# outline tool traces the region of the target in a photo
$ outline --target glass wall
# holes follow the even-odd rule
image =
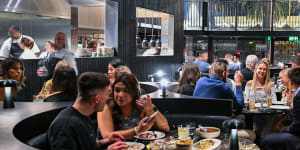
[[[223,30],[232,31],[283,31],[281,30],[287,31],[300,30],[300,0],[277,0],[279,1],[263,0],[209,0],[208,3],[208,16],[209,28],[203,30],[218,31],[225,31]],[[202,22],[204,13],[200,10],[205,10],[203,3],[206,0],[184,0],[184,8],[185,30],[202,30]]]
[[[174,54],[174,16],[169,14],[151,10],[137,7],[136,10],[136,18],[137,22],[136,31],[136,55],[139,56],[173,56]]]

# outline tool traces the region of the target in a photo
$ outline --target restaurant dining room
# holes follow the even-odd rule
[[[300,37],[300,0],[294,0],[154,0],[1,0],[0,5],[0,150],[161,150],[300,150]]]

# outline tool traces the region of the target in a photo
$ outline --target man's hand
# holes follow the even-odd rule
[[[118,150],[127,149],[128,147],[126,143],[122,141],[117,141],[119,142],[116,142],[108,147],[107,150]]]
[[[125,138],[121,135],[117,133],[113,133],[110,135],[111,136],[107,138],[109,143],[114,142],[120,141],[121,140]]]
[[[100,140],[97,140],[97,143],[100,145],[111,143],[115,142],[120,141],[125,138],[121,135],[117,133],[112,133],[108,138]]]

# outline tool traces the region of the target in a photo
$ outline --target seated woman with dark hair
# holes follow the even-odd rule
[[[153,125],[159,130],[166,132],[168,132],[170,128],[166,119],[159,111],[155,118],[155,119],[147,123],[143,122],[146,120],[144,117],[152,115],[155,111],[155,107],[152,103],[149,95],[147,95],[145,99],[140,99],[140,93],[138,79],[132,74],[123,73],[120,77],[116,79],[112,86],[112,97],[107,103],[105,107],[103,112],[98,112],[98,126],[100,130],[101,134],[103,138],[109,137],[113,133],[118,133],[125,137],[126,139],[131,138],[136,135],[146,131],[150,129]]]
[[[197,64],[193,63],[185,63],[185,64],[182,69],[182,75],[180,76],[178,88],[175,91],[175,92],[187,95],[193,96],[193,94],[196,83],[201,76],[201,73],[199,68]]]
[[[15,98],[16,93],[22,90],[22,87],[24,87],[25,76],[24,75],[24,65],[22,61],[17,58],[7,58],[1,62],[1,73],[0,80],[14,80],[18,81],[19,84],[20,85],[15,88],[12,88],[12,96],[14,100]],[[3,101],[4,99],[4,88],[0,88],[0,101]]]
[[[75,101],[76,97],[77,97],[76,80],[76,75],[75,70],[71,67],[67,66],[64,66],[57,68],[52,78],[52,84],[51,91],[55,92],[44,100],[47,102],[52,102],[71,101]]]
[[[113,85],[115,79],[114,76],[115,69],[119,67],[120,66],[124,66],[125,64],[118,58],[113,58],[112,60],[108,65],[108,76],[110,80],[112,86],[112,83]]]

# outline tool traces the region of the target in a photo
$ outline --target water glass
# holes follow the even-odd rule
[[[33,95],[33,102],[43,102],[43,98],[38,96],[39,95]]]
[[[224,134],[222,140],[222,144],[223,148],[229,148],[229,142],[230,144],[229,138],[230,140],[229,136],[230,138],[229,134]]]
[[[183,125],[179,125],[177,126],[178,130],[178,138],[180,139],[184,139],[189,137],[189,134],[190,126],[186,126],[184,127]]]

